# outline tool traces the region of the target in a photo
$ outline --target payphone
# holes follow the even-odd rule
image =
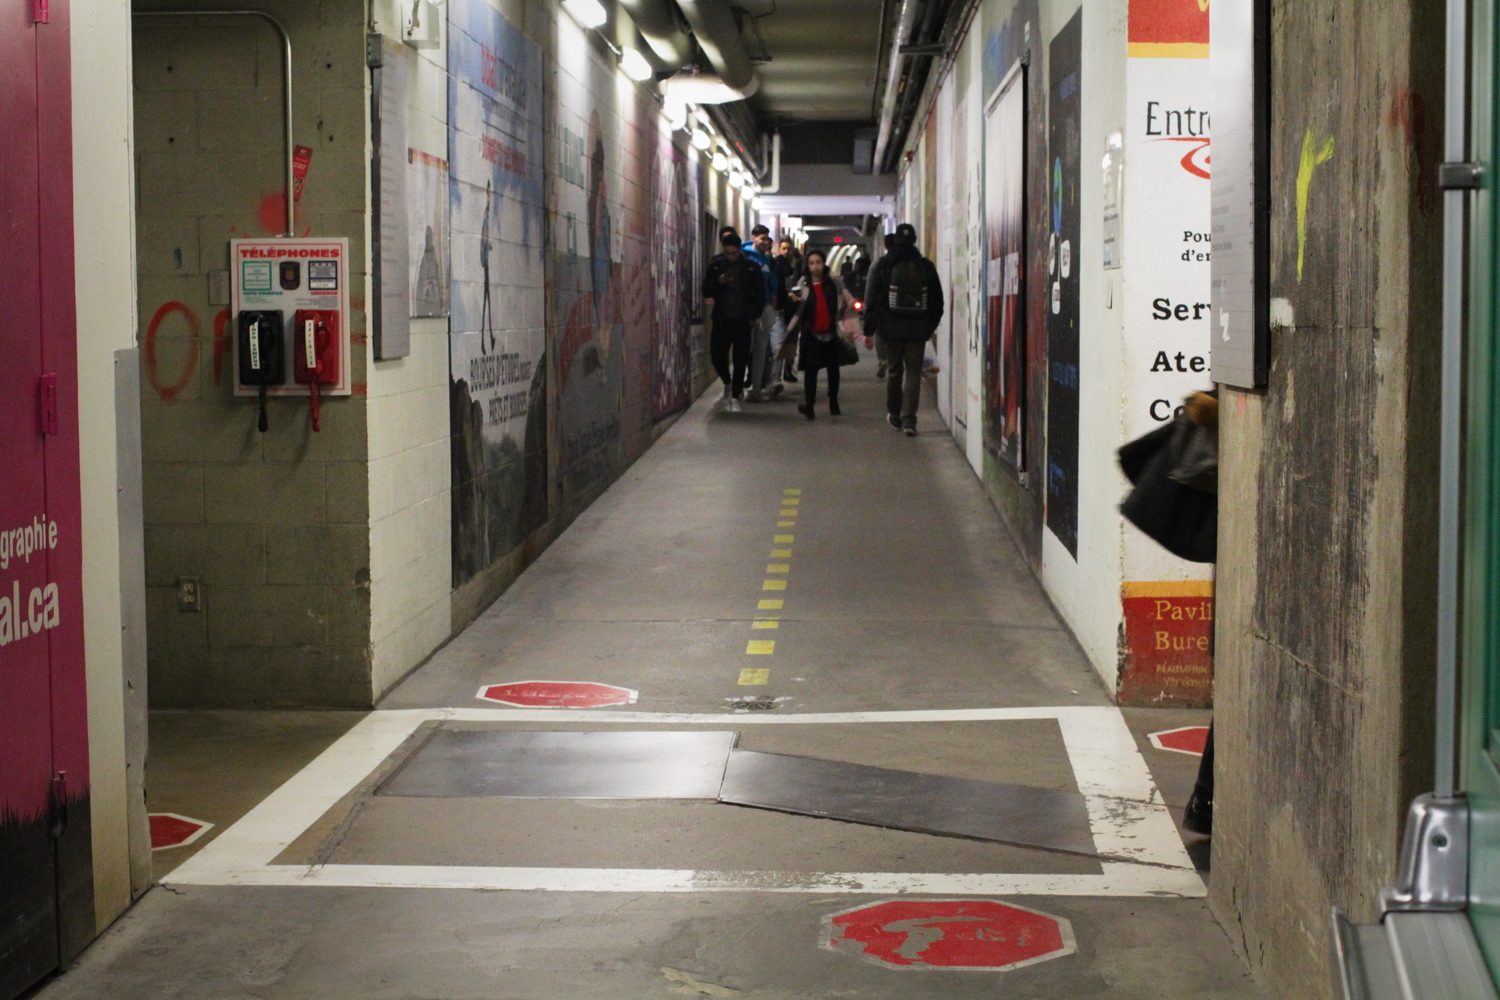
[[[307,394],[312,431],[321,431],[321,401],[328,396],[346,396],[352,393],[348,293],[348,239],[269,238],[231,240],[232,308],[236,316],[236,395],[259,399],[258,429],[267,430],[266,398]],[[286,373],[286,358],[292,359],[290,385]]]
[[[238,315],[237,370],[239,384],[256,387],[259,407],[258,428],[262,433],[268,429],[266,398],[268,388],[282,385],[285,380],[283,349],[284,345],[284,332],[281,312],[273,310],[243,310]]]

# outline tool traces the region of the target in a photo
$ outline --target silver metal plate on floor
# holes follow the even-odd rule
[[[420,797],[487,797],[609,799],[717,799],[728,756],[737,735],[733,732],[549,732],[439,729],[430,741],[376,791],[378,795]]]
[[[1096,854],[1084,799],[1079,793],[918,773],[774,753],[734,750],[730,756],[719,798],[722,802],[916,832],[944,834],[1092,855]]]

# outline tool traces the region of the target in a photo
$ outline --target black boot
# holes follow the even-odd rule
[[[841,411],[837,397],[831,396],[828,400],[828,406],[830,415],[835,416],[841,415]]]
[[[1196,788],[1185,806],[1182,827],[1188,831],[1210,837],[1212,830],[1212,799]]]
[[[812,405],[804,403],[798,405],[797,409],[801,413],[809,420],[815,419],[815,412]]]

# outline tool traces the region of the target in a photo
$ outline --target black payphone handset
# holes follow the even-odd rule
[[[313,431],[320,432],[320,385],[337,385],[340,379],[339,364],[339,315],[337,310],[297,310],[294,319],[296,345],[294,357],[294,376],[296,383],[308,385],[310,394],[310,418]]]
[[[257,387],[259,403],[258,430],[264,433],[268,427],[266,405],[267,387],[285,384],[284,349],[282,312],[276,310],[258,311],[240,311],[238,322],[238,374],[241,385]]]

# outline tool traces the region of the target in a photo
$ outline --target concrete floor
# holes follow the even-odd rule
[[[152,717],[152,808],[207,818],[218,826],[195,846],[157,852],[159,885],[41,997],[521,999],[740,996],[755,998],[1258,998],[1201,895],[1208,843],[1174,832],[1198,759],[1152,748],[1147,733],[1206,721],[1206,712],[1111,709],[1108,694],[1051,608],[930,406],[919,438],[907,440],[884,425],[880,385],[865,371],[845,380],[845,417],[806,422],[786,400],[719,415],[703,400],[554,544],[496,605],[390,694],[376,713],[160,713]],[[693,801],[404,798],[373,793],[435,726],[526,729],[736,730],[740,747],[1085,793],[1103,859]],[[1002,972],[894,968],[818,946],[830,915],[892,896],[998,899],[1070,921],[1075,953]],[[527,679],[594,680],[638,690],[636,704],[585,711],[505,710],[475,698],[480,686]],[[735,714],[745,697],[774,698],[775,709]],[[743,669],[767,669],[764,684],[741,684]],[[771,654],[747,654],[750,640],[774,640]],[[785,591],[762,590],[765,579],[787,579]]]

